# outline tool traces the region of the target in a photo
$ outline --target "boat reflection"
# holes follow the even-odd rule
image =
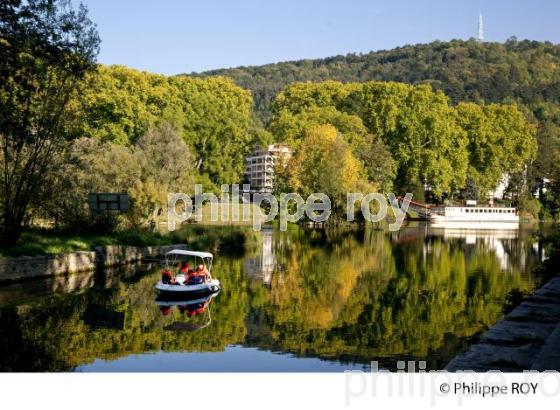
[[[219,291],[206,296],[195,299],[189,299],[183,300],[171,299],[160,296],[156,299],[156,304],[163,316],[171,316],[174,320],[178,315],[180,320],[176,320],[162,329],[168,331],[196,331],[208,327],[211,323],[211,318],[210,305],[212,301],[219,293]],[[186,317],[188,321],[185,321],[185,315]]]
[[[435,237],[441,237],[446,241],[461,239],[468,246],[481,246],[488,250],[493,251],[500,264],[502,271],[511,270],[513,265],[518,266],[525,266],[527,263],[527,254],[532,256],[541,262],[546,258],[546,254],[545,250],[539,242],[531,240],[532,234],[531,230],[510,230],[506,229],[498,230],[470,230],[439,228],[431,225],[429,229],[430,236]],[[512,263],[512,258],[517,259]],[[519,240],[520,238],[529,240]]]
[[[425,223],[407,225],[397,231],[391,233],[391,241],[400,245],[418,243],[422,248],[424,260],[432,250],[433,244],[442,241],[446,243],[455,242],[458,246],[462,246],[466,253],[472,253],[476,247],[478,252],[491,252],[499,263],[500,268],[505,271],[510,271],[515,267],[524,267],[529,264],[528,257],[539,262],[546,260],[546,252],[543,246],[535,236],[535,231],[529,228],[511,230],[505,229],[497,230],[455,229]]]

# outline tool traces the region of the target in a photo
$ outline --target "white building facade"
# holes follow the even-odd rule
[[[272,192],[274,188],[274,180],[275,168],[280,161],[284,162],[288,161],[292,154],[292,150],[287,146],[283,144],[273,144],[263,147],[257,147],[250,156],[246,156],[246,179],[250,184],[252,192]]]

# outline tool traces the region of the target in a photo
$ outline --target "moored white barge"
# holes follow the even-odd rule
[[[519,215],[516,208],[508,207],[447,206],[435,207],[431,208],[430,216],[431,226],[436,228],[440,227],[444,228],[463,229],[490,230],[519,229]]]

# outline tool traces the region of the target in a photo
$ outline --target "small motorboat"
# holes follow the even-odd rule
[[[171,251],[166,254],[166,268],[162,270],[162,279],[155,286],[161,297],[184,299],[191,297],[206,295],[217,292],[222,288],[219,280],[212,277],[211,272],[213,257],[212,253],[177,249]],[[182,267],[174,277],[170,274],[178,262]],[[189,270],[189,261],[194,261],[193,267],[198,265],[198,270]]]

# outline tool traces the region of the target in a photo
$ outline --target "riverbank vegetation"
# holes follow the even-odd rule
[[[157,246],[177,244],[186,244],[193,249],[202,249],[212,252],[222,252],[228,254],[238,254],[257,249],[260,245],[259,234],[248,227],[240,226],[218,226],[190,225],[173,232],[156,232],[145,229],[116,230],[110,234],[97,234],[87,233],[78,235],[47,229],[35,229],[24,231],[20,242],[14,246],[0,248],[0,257],[10,257],[44,255],[51,255],[77,251],[90,251],[99,246],[119,245],[144,247],[145,246]]]
[[[58,254],[75,251],[91,251],[97,246],[119,245],[142,246],[152,246],[172,244],[175,238],[165,235],[160,235],[156,233],[148,231],[119,231],[106,235],[85,234],[81,235],[70,235],[50,230],[33,229],[22,233],[21,243],[11,247],[0,248],[0,257],[14,257],[21,256],[50,255]]]
[[[245,156],[259,143],[284,142],[296,150],[290,162],[278,172],[276,191],[322,192],[332,196],[335,214],[343,215],[344,192],[412,192],[417,200],[443,201],[468,198],[486,201],[487,193],[506,181],[506,194],[513,204],[536,217],[556,216],[559,201],[560,111],[558,107],[559,47],[546,43],[508,41],[505,45],[454,41],[318,62],[329,70],[322,74],[307,63],[220,72],[225,76],[164,76],[122,67],[95,64],[100,41],[84,7],[73,11],[66,2],[41,0],[8,6],[0,30],[0,166],[0,243],[5,246],[17,244],[24,230],[41,225],[67,235],[102,234],[147,229],[166,213],[167,192],[193,193],[193,183],[201,183],[205,190],[219,193],[220,185],[244,182]],[[87,201],[88,192],[128,192],[130,211],[116,218],[100,218],[90,213]],[[285,68],[295,75],[279,75]]]

